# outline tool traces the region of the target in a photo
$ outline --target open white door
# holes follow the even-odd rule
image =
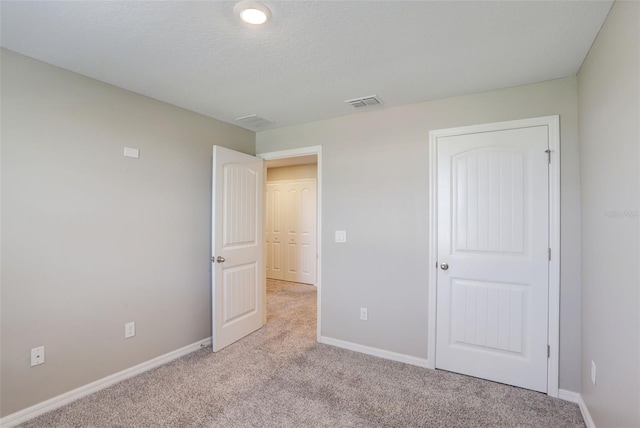
[[[265,308],[263,216],[264,172],[262,159],[214,145],[213,150],[212,214],[212,332],[213,352],[217,351],[255,331],[263,326]]]

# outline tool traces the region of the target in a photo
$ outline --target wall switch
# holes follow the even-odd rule
[[[594,385],[596,385],[596,366],[594,361],[592,359],[591,366],[591,380]]]
[[[346,231],[335,231],[335,242],[338,243],[346,243]]]
[[[39,347],[33,348],[31,350],[31,367],[42,364],[45,362],[45,349],[44,345]]]
[[[367,308],[360,308],[360,319],[366,321],[368,320],[368,312]]]
[[[125,157],[136,158],[136,159],[139,158],[139,149],[124,147],[124,155]]]
[[[135,336],[135,322],[130,322],[126,324],[125,325],[125,338],[130,338],[134,336]]]

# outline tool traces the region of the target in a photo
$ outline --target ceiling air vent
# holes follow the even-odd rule
[[[344,101],[355,108],[379,105],[383,102],[375,95],[371,95],[373,96],[368,96],[360,98],[349,100]]]
[[[253,128],[258,128],[266,126],[274,123],[274,122],[259,116],[255,114],[251,115],[245,116],[234,119],[237,120],[236,121],[245,126]]]

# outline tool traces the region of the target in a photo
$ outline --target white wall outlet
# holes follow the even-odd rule
[[[31,367],[42,364],[45,362],[45,349],[44,345],[39,347],[33,348],[31,350]]]
[[[591,366],[591,380],[594,385],[596,385],[596,366],[594,361],[592,359]]]
[[[130,338],[134,336],[135,336],[135,322],[130,322],[125,324],[125,338]]]
[[[335,231],[335,242],[338,243],[346,243],[346,231]]]
[[[368,320],[368,312],[367,308],[360,308],[360,319],[366,321]]]
[[[136,158],[136,159],[139,158],[139,149],[124,147],[124,155],[125,157]]]

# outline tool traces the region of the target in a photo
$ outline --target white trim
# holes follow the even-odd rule
[[[437,289],[437,242],[437,137],[435,132],[430,132],[429,137],[429,222],[429,246],[428,279],[429,283],[428,292],[428,349],[427,356],[431,369],[435,369],[436,351],[436,336],[437,332],[436,327]]]
[[[287,158],[319,154],[321,153],[322,149],[321,144],[316,146],[312,146],[293,149],[281,150],[282,151],[265,152],[256,154],[257,157],[261,157],[265,160],[270,160]]]
[[[559,116],[557,115],[538,119],[548,125],[550,158],[549,173],[549,243],[551,250],[551,259],[549,265],[549,274],[548,343],[550,347],[550,353],[548,361],[548,371],[547,394],[552,397],[558,397],[559,391],[559,364],[560,328],[560,255],[561,251],[560,242],[560,209],[561,205],[560,192],[560,133]]]
[[[317,190],[317,219],[316,223],[317,237],[316,241],[317,249],[316,283],[317,291],[317,341],[321,342],[321,297],[322,253],[321,249],[322,245],[322,146],[318,145],[308,147],[255,154],[265,160],[269,160],[296,157],[316,154],[317,158],[317,172],[316,176]]]
[[[565,401],[571,402],[577,404],[579,404],[581,398],[580,394],[572,391],[561,389],[559,389],[559,391],[558,398]]]
[[[401,362],[425,368],[430,368],[430,362],[426,359],[393,352],[381,349],[358,344],[328,337],[322,336],[318,338],[319,343],[330,345],[345,349],[385,359]]]
[[[558,398],[567,401],[578,404],[583,418],[587,428],[597,428],[584,401],[581,394],[571,391],[559,389],[559,393]]]
[[[113,374],[80,387],[39,403],[17,412],[6,416],[0,420],[0,425],[4,428],[8,428],[16,426],[45,413],[56,409],[113,385],[127,379],[157,367],[161,366],[181,357],[207,346],[211,346],[211,337],[210,337],[194,343]]]
[[[547,126],[549,133],[549,150],[551,150],[551,164],[549,168],[549,243],[552,255],[549,267],[549,286],[548,343],[550,347],[550,356],[548,360],[547,381],[547,395],[558,398],[559,366],[560,264],[560,160],[559,115],[542,117],[437,130],[429,131],[429,168],[430,174],[429,197],[429,244],[428,279],[429,283],[428,322],[428,361],[435,367],[436,334],[437,256],[437,141],[439,137],[539,126]]]
[[[591,416],[587,406],[582,397],[582,395],[579,395],[579,400],[578,404],[587,428],[596,428],[596,426]]]

